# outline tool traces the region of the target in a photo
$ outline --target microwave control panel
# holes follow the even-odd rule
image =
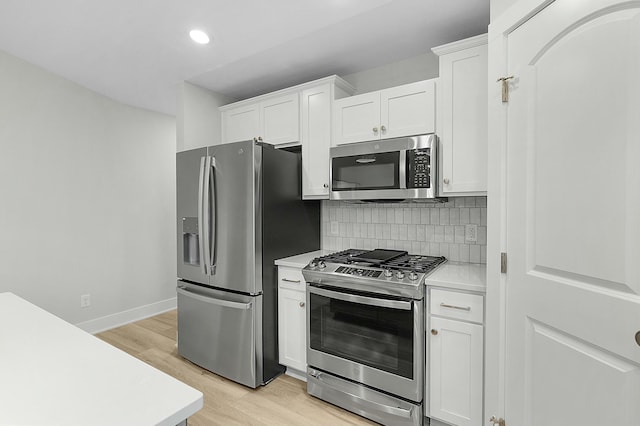
[[[431,186],[430,172],[431,168],[430,159],[431,157],[429,149],[416,149],[414,150],[408,150],[406,153],[407,170],[406,181],[407,188],[430,188]]]

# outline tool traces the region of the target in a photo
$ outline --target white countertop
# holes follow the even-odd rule
[[[203,406],[203,396],[201,392],[156,369],[11,293],[0,293],[0,425],[161,425],[174,426],[198,411]]]
[[[449,261],[439,267],[431,274],[427,278],[425,282],[426,286],[435,286],[447,288],[486,293],[486,264],[481,264],[457,262]]]
[[[334,250],[315,250],[317,251],[310,252],[275,260],[275,264],[279,266],[286,266],[296,268],[304,268],[314,258],[333,253],[336,251]]]

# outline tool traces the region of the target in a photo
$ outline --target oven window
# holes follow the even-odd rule
[[[374,306],[333,299],[310,293],[310,345],[312,349],[346,359],[407,378],[413,379],[413,311]]]
[[[395,189],[399,188],[399,152],[382,153],[334,158],[332,160],[332,191],[351,190],[365,190],[388,189]]]

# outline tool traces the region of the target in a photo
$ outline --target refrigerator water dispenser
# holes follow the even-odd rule
[[[200,262],[199,246],[198,217],[182,217],[182,224],[183,248],[183,262],[190,265],[199,266]]]

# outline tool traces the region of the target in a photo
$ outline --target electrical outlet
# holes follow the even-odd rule
[[[85,294],[80,296],[80,307],[83,308],[89,307],[91,303],[90,298],[90,294]]]
[[[477,225],[473,224],[469,224],[465,225],[465,242],[477,242]]]
[[[339,225],[337,221],[331,221],[330,224],[330,235],[333,236],[338,236],[339,234]]]

